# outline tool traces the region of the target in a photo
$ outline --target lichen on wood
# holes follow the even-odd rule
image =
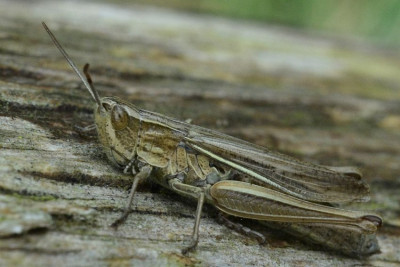
[[[311,266],[400,264],[399,184],[400,140],[400,84],[398,51],[375,47],[359,41],[313,36],[287,29],[198,15],[188,14],[136,5],[61,1],[41,1],[31,2],[2,1],[0,8],[0,266],[25,265],[149,265],[198,266],[221,265],[304,265]],[[93,103],[90,96],[53,45],[39,23],[43,20],[47,22],[79,66],[90,61],[95,83],[102,96],[113,95],[125,98],[141,108],[159,112],[206,127],[218,130],[302,159],[328,165],[355,165],[362,168],[366,179],[371,185],[371,199],[369,203],[353,204],[351,208],[380,213],[385,221],[378,235],[382,253],[363,260],[349,258],[306,245],[295,238],[247,221],[241,222],[267,235],[267,244],[259,245],[257,241],[218,224],[211,207],[206,207],[200,226],[200,241],[197,251],[183,257],[179,252],[193,229],[195,205],[168,191],[147,183],[141,185],[128,220],[116,230],[109,226],[121,213],[125,207],[132,178],[108,163],[94,134],[80,132],[76,126],[83,127],[93,124]]]

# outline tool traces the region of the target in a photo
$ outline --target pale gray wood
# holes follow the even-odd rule
[[[266,265],[348,266],[369,264],[375,266],[400,264],[399,176],[400,170],[400,60],[398,50],[378,48],[361,41],[309,34],[282,28],[132,5],[66,1],[38,1],[34,2],[0,1],[0,266],[28,265],[43,266],[90,265],[95,266],[118,265],[229,265],[233,266]],[[384,217],[384,225],[378,236],[383,252],[363,261],[319,250],[288,236],[244,222],[267,235],[267,244],[260,246],[255,240],[232,231],[216,222],[212,208],[206,208],[200,226],[200,241],[197,251],[186,256],[179,254],[184,242],[190,237],[194,221],[195,206],[167,191],[145,184],[140,187],[133,206],[134,212],[117,231],[108,226],[121,214],[126,203],[132,178],[109,165],[94,135],[82,135],[73,127],[93,124],[92,100],[41,27],[41,20],[46,21],[79,66],[90,61],[95,83],[102,96],[114,95],[126,98],[139,106],[224,132],[313,162],[330,165],[356,165],[362,168],[366,179],[371,185],[371,203],[356,204],[353,208],[377,212]]]

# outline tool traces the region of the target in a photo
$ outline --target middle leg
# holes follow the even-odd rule
[[[197,206],[196,213],[195,222],[191,239],[189,245],[182,249],[182,254],[185,254],[195,249],[198,243],[199,237],[199,228],[202,209],[204,203],[205,195],[205,189],[200,187],[193,186],[182,183],[179,179],[170,179],[169,182],[169,186],[175,191],[183,195],[191,197],[197,199]]]

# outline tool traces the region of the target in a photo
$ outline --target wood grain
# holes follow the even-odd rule
[[[286,265],[329,266],[371,265],[376,266],[400,264],[400,195],[398,191],[400,183],[400,57],[397,49],[381,48],[350,38],[346,39],[323,35],[313,35],[290,29],[159,9],[136,5],[61,1],[38,1],[32,2],[0,1],[0,265],[84,266],[135,265],[209,266]],[[79,66],[90,61],[94,81],[102,96],[113,95],[127,99],[141,107],[224,132],[315,163],[330,165],[355,165],[362,168],[365,178],[371,185],[371,199],[370,203],[352,204],[352,208],[375,212],[383,216],[384,224],[378,235],[382,253],[364,260],[352,259],[311,247],[294,238],[246,221],[242,223],[267,235],[267,244],[261,246],[253,239],[234,232],[216,222],[212,208],[206,208],[200,225],[200,243],[197,251],[185,257],[179,253],[183,243],[190,236],[194,221],[195,205],[158,187],[147,184],[141,185],[134,204],[134,212],[117,231],[108,226],[123,212],[132,178],[109,165],[94,134],[81,134],[76,126],[84,127],[93,123],[91,98],[54,46],[41,26],[42,19],[48,24]]]

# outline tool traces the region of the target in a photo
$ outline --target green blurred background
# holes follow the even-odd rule
[[[400,46],[400,0],[394,0],[286,0],[199,0],[195,1],[181,0],[136,0],[135,2],[146,4],[151,4],[156,6],[169,7],[199,13],[205,13],[249,20],[265,22],[327,33],[338,35],[352,36],[358,38],[363,38],[378,44],[392,46]]]

